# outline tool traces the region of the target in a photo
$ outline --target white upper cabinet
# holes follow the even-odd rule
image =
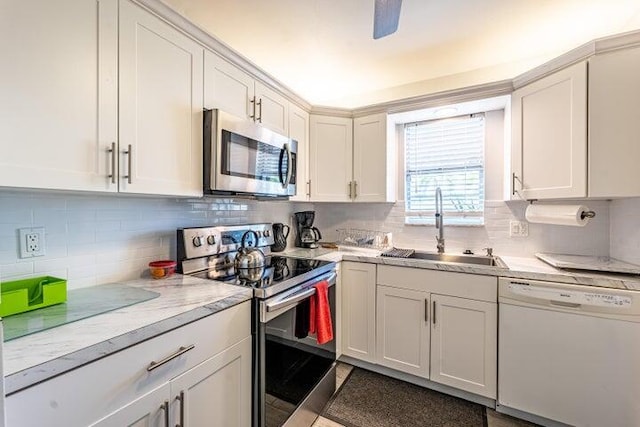
[[[288,135],[289,131],[289,104],[288,100],[276,92],[259,81],[255,81],[255,96],[256,114],[255,112],[256,121],[282,135]]]
[[[512,199],[545,199],[578,198],[587,196],[587,63],[580,62],[516,90],[512,96]]]
[[[2,94],[8,97],[0,106],[3,119],[0,123],[0,186],[192,196],[202,195],[202,60],[203,48],[179,31],[143,9],[127,1],[110,0],[96,1],[66,0],[62,2],[36,1],[13,1],[3,4],[0,34],[2,49],[12,60],[3,62]]]
[[[282,135],[288,135],[289,119],[289,103],[287,99],[213,52],[205,51],[205,108],[217,108],[241,118],[257,122]]]
[[[383,113],[364,117],[355,118],[353,122],[354,129],[353,140],[353,164],[354,200],[361,202],[395,202],[395,149],[395,145],[390,143],[387,137],[387,113]]]
[[[296,194],[289,199],[293,201],[308,201],[309,192],[309,177],[308,173],[309,169],[309,114],[305,111],[293,104],[289,104],[289,121],[288,125],[289,131],[289,137],[297,142],[296,169]]]
[[[640,158],[640,122],[638,114],[640,110],[640,47],[595,55],[589,61],[589,196],[601,198],[606,197],[640,197],[640,170],[637,163]]]
[[[352,201],[359,202],[395,202],[395,146],[387,136],[387,115],[383,113],[354,119],[316,115],[311,115],[309,168],[310,172],[310,200],[315,201],[344,202]]]
[[[311,115],[310,122],[310,146],[309,161],[310,193],[312,201],[351,202],[352,188],[353,122],[351,118],[334,117],[315,115]]]
[[[101,191],[117,191],[117,184],[112,184],[107,176],[115,167],[107,150],[117,141],[117,62],[118,10],[117,1],[66,0],[53,2],[45,0],[8,0],[3,2],[0,17],[0,50],[3,54],[0,75],[0,97],[0,186]]]
[[[120,141],[120,192],[202,196],[202,118],[203,96],[203,48],[193,40],[160,19],[127,0],[120,0],[119,63]]]

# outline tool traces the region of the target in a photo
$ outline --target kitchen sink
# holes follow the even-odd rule
[[[444,262],[462,264],[468,264],[488,266],[507,267],[500,258],[495,256],[458,255],[453,254],[426,252],[420,252],[416,251],[407,258],[412,259],[418,259],[432,261]]]

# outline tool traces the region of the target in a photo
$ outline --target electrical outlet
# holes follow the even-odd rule
[[[41,256],[45,256],[45,231],[44,227],[35,227],[33,228],[27,228],[19,229],[19,236],[20,258],[27,258]]]
[[[528,235],[528,223],[525,221],[510,221],[510,228],[509,233],[510,237],[527,237]]]

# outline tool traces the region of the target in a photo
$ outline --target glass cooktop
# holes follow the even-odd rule
[[[219,281],[231,284],[251,287],[258,291],[253,293],[257,296],[270,296],[265,293],[276,293],[289,288],[316,276],[332,270],[336,263],[332,262],[312,259],[304,259],[279,256],[266,256],[265,261],[265,266],[261,268],[254,268],[237,270],[232,263],[226,264],[207,270],[191,274],[192,276]],[[278,291],[269,292],[266,290],[278,287]],[[291,286],[285,286],[288,282]]]

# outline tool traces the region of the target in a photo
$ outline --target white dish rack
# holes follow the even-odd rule
[[[379,231],[348,228],[350,229],[337,229],[337,239],[336,244],[339,246],[347,246],[361,248],[380,250],[385,250],[392,247],[392,233]]]

